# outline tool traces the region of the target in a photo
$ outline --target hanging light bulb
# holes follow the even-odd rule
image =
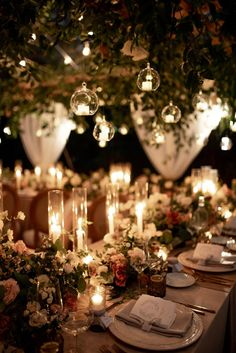
[[[236,122],[234,121],[230,121],[230,128],[232,132],[236,132]]]
[[[168,105],[164,107],[161,113],[161,116],[164,122],[167,123],[176,123],[180,120],[181,116],[181,112],[179,108],[175,105],[174,106],[172,101],[170,101]]]
[[[103,118],[102,122],[96,124],[93,131],[93,135],[95,139],[101,142],[102,141],[107,142],[111,140],[114,137],[115,131],[113,124],[110,122],[106,121],[104,115]]]
[[[209,107],[209,99],[207,95],[203,94],[201,90],[200,89],[199,93],[198,93],[193,96],[192,103],[193,107],[198,111],[204,111],[208,109]]]
[[[106,147],[107,143],[106,141],[99,141],[98,144],[100,148],[102,148]]]
[[[85,56],[89,56],[91,52],[89,43],[87,40],[84,44],[84,49],[83,47],[82,54]]]
[[[99,105],[99,101],[97,95],[92,91],[88,89],[87,90],[87,86],[85,82],[82,83],[82,88],[79,89],[74,92],[71,98],[70,103],[71,108],[74,113],[75,114],[79,116],[86,116],[95,114],[97,110]]]
[[[128,126],[125,124],[121,124],[120,128],[119,129],[119,133],[123,135],[127,135],[129,130]]]
[[[154,123],[153,128],[153,130],[151,134],[151,143],[152,145],[156,145],[165,143],[166,139],[164,130],[161,126]]]
[[[137,85],[139,89],[146,92],[151,91],[156,91],[160,84],[160,76],[158,72],[152,68],[150,67],[150,63],[147,63],[147,67],[145,69],[141,70],[138,76],[137,81]]]
[[[220,145],[222,151],[227,151],[231,149],[233,144],[231,139],[227,136],[224,136],[221,138]]]

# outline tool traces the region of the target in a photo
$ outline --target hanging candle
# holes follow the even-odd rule
[[[201,90],[200,89],[199,93],[198,93],[193,96],[192,103],[193,107],[198,111],[204,111],[209,108],[209,99],[207,95],[203,94]]]
[[[224,136],[221,138],[220,145],[222,151],[227,151],[231,149],[233,144],[231,139],[227,136]]]
[[[87,89],[87,86],[85,82],[82,83],[82,88],[79,89],[74,92],[71,98],[70,103],[71,108],[74,113],[75,114],[79,116],[87,116],[95,114],[97,110],[99,105],[99,101],[97,96],[94,92],[89,89]]]
[[[103,120],[95,125],[93,132],[93,135],[95,139],[101,142],[107,142],[111,140],[114,136],[115,132],[115,129],[112,123],[105,120],[105,117],[103,117]]]
[[[161,113],[161,116],[164,122],[167,123],[176,123],[180,120],[181,116],[181,112],[179,108],[175,105],[174,106],[172,101],[170,101],[168,105],[164,107]]]
[[[155,125],[151,135],[151,144],[161,144],[165,143],[166,140],[165,133],[163,129],[160,125]]]
[[[160,84],[160,76],[158,72],[152,68],[150,67],[150,63],[147,63],[147,67],[145,69],[141,70],[138,76],[137,81],[137,85],[139,89],[146,92],[151,91],[156,91]]]

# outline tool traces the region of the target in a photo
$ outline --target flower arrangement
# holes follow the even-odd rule
[[[167,271],[167,265],[166,256],[164,260],[160,252],[167,254],[168,250],[165,245],[158,244],[154,248],[152,242],[145,237],[140,237],[136,225],[132,225],[128,229],[125,222],[124,224],[125,229],[119,234],[106,234],[104,238],[105,245],[104,246],[104,250],[100,253],[97,252],[93,262],[89,264],[90,273],[92,277],[107,284],[111,284],[117,288],[126,288],[127,285],[137,274],[132,265],[136,261],[148,261],[148,266],[154,270],[154,261],[155,263],[155,271]],[[141,247],[141,245],[146,245],[147,249],[147,253],[145,253]]]
[[[68,307],[73,304],[71,297],[71,292],[82,292],[85,288],[85,283],[84,274],[86,269],[81,256],[71,251],[66,251],[62,249],[59,242],[53,244],[48,240],[44,240],[42,248],[37,251],[33,251],[27,248],[23,241],[13,242],[13,231],[5,228],[7,217],[7,211],[0,213],[0,229],[1,233],[0,244],[0,335],[4,335],[4,343],[23,348],[27,351],[32,349],[33,345],[31,339],[38,339],[38,343],[50,332],[55,332],[60,326],[66,316]],[[22,218],[22,211],[18,218]]]

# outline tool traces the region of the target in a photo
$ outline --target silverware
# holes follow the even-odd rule
[[[217,312],[213,309],[207,308],[207,307],[194,304],[186,303],[178,301],[176,301],[172,299],[170,300],[172,301],[179,304],[183,305],[192,309],[196,311],[197,310],[204,312],[215,313]]]
[[[99,352],[102,353],[112,353],[114,352],[107,347],[109,346],[103,345],[99,347]]]

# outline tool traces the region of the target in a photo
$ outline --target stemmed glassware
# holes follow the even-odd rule
[[[68,308],[68,314],[66,319],[61,328],[67,334],[73,336],[74,339],[73,342],[70,339],[70,344],[68,348],[69,353],[80,353],[79,347],[78,336],[89,328],[93,320],[93,313],[90,309],[90,305],[89,296],[83,293],[78,295],[74,304],[71,308]]]
[[[142,294],[141,281],[141,277],[143,272],[149,265],[149,258],[148,247],[146,242],[139,242],[135,248],[133,249],[134,251],[133,255],[131,258],[131,265],[135,270],[138,274],[138,292],[140,296]]]

